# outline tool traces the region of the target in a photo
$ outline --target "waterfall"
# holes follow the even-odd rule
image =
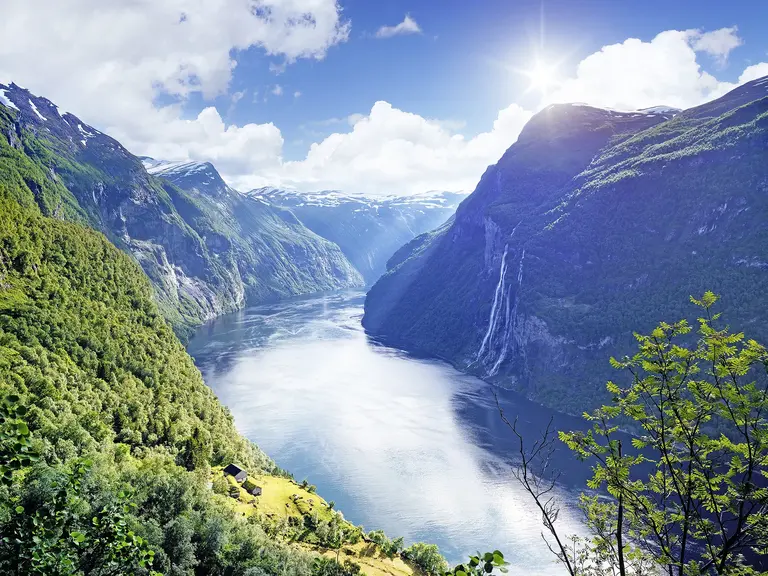
[[[505,283],[506,267],[507,269],[506,260],[508,252],[508,245],[505,245],[505,249],[503,255],[500,267],[499,279],[496,288],[489,318],[489,323],[488,328],[476,357],[476,361],[482,358],[488,344],[492,342],[494,330],[498,320],[498,316],[497,312],[499,303],[503,297]]]
[[[507,356],[511,335],[515,332],[517,321],[517,313],[522,286],[525,255],[525,249],[523,249],[519,265],[517,279],[517,285],[515,291],[514,304],[510,307],[510,300],[511,286],[507,293],[504,332],[501,347],[497,358],[492,367],[485,376],[492,376],[497,373],[501,365]]]

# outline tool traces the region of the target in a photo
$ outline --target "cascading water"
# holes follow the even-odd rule
[[[498,371],[502,363],[506,358],[509,346],[510,336],[514,333],[517,322],[517,311],[520,298],[523,276],[523,269],[525,257],[525,249],[523,249],[518,270],[517,285],[515,291],[514,304],[510,309],[510,295],[508,291],[506,302],[506,311],[504,333],[501,348],[497,358],[492,367],[487,374],[487,376],[495,375]]]
[[[499,303],[503,297],[505,284],[506,268],[506,260],[508,252],[508,246],[506,244],[501,263],[499,278],[495,292],[489,319],[489,323],[488,328],[476,357],[476,361],[482,360],[487,346],[492,345],[494,331],[498,320],[498,316],[497,312]]]
[[[508,353],[511,337],[516,327],[517,319],[517,312],[523,279],[525,249],[522,253],[519,265],[516,285],[507,286],[506,280],[508,245],[506,245],[501,264],[499,280],[496,289],[489,319],[489,325],[478,352],[475,361],[490,367],[485,376],[492,376],[496,374]],[[494,343],[497,338],[498,333],[501,340],[499,346],[495,347]],[[514,290],[514,302],[511,302],[513,288]],[[503,323],[499,321],[503,315]]]

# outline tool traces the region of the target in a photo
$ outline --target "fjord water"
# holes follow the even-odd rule
[[[390,537],[405,536],[406,542],[425,541],[437,544],[451,562],[463,561],[465,554],[497,548],[503,551],[515,572],[550,574],[556,569],[540,535],[541,515],[511,475],[517,448],[516,440],[500,418],[492,387],[441,362],[415,358],[368,340],[361,327],[363,292],[348,291],[252,308],[218,319],[200,329],[187,347],[212,389],[231,410],[238,428],[299,480],[307,478],[325,499],[333,500],[348,520],[370,529],[383,529]],[[554,427],[574,428],[582,424],[576,419],[556,414],[502,390],[497,390],[500,404],[509,420],[518,417],[521,429],[533,440],[553,417]],[[577,495],[569,486],[582,485],[588,471],[563,452],[555,456],[564,478],[556,491],[565,503],[573,505]],[[578,530],[577,512],[567,511],[561,521],[566,532]]]

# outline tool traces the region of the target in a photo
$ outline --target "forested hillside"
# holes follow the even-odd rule
[[[0,433],[0,570],[4,574],[148,574],[150,569],[162,574],[278,574],[351,576],[359,572],[358,559],[375,575],[388,566],[399,576],[412,576],[422,556],[395,565],[375,542],[362,559],[363,546],[345,551],[343,566],[317,554],[360,541],[363,534],[318,498],[318,509],[299,506],[299,500],[315,498],[303,487],[283,477],[272,461],[237,432],[228,411],[219,404],[155,305],[150,284],[137,264],[98,233],[77,224],[43,216],[34,199],[35,190],[49,197],[65,190],[43,188],[45,179],[33,162],[12,173],[4,155],[0,183]],[[210,468],[234,462],[269,484],[264,514],[240,488],[220,487]]]

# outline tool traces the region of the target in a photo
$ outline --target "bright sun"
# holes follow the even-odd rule
[[[530,79],[531,83],[528,90],[536,90],[540,92],[545,93],[557,83],[556,78],[556,67],[540,61],[537,61],[534,67],[525,73]]]

